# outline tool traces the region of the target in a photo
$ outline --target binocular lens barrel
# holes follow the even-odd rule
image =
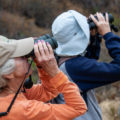
[[[34,43],[38,43],[38,40],[43,40],[47,43],[48,42],[54,50],[55,49],[59,46],[58,45],[55,39],[48,34],[46,34],[42,36],[36,39],[35,39]],[[25,56],[26,58],[33,57],[34,58],[35,57],[34,50],[34,49],[31,51],[32,52]]]
[[[38,41],[39,40],[44,40],[47,44],[47,42],[51,45],[53,49],[56,49],[58,46],[56,40],[52,37],[46,38],[45,36],[41,36],[41,37],[36,39],[35,42],[36,44]]]

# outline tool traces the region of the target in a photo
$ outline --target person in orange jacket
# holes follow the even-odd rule
[[[49,43],[45,43],[43,40],[38,42],[34,46],[34,39],[32,38],[27,38],[23,40],[12,40],[5,38],[7,37],[0,36],[0,120],[70,120],[85,113],[87,109],[86,105],[80,94],[78,87],[73,83],[69,81],[65,74],[58,68],[53,52],[52,48]],[[40,68],[38,67],[38,70],[39,76],[41,80],[41,84],[35,85],[30,89],[25,89],[25,93],[23,92],[23,85],[22,81],[25,79],[25,80],[31,75],[32,71],[31,68],[28,73],[29,66],[29,62],[28,64],[27,58],[21,56],[24,56],[28,54],[34,47],[34,51],[36,58],[36,64],[41,67]],[[47,102],[52,99],[58,95],[59,93],[63,93],[65,100],[65,104],[51,104]],[[21,91],[19,93],[18,91],[18,87]],[[22,87],[19,87],[21,85]]]

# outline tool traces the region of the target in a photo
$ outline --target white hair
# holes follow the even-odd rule
[[[13,59],[9,59],[0,69],[0,88],[5,88],[3,87],[7,86],[7,82],[5,78],[2,76],[5,75],[12,73],[15,69],[15,60]]]

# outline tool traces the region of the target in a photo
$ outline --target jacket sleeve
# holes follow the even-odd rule
[[[51,78],[43,69],[39,69],[38,67],[38,71],[39,77],[40,79],[42,84],[40,84],[32,85],[34,86],[30,89],[26,89],[26,93],[24,95],[28,98],[26,99],[32,100],[33,99],[46,102],[52,99],[58,95],[58,91],[54,88],[52,84],[50,84],[50,80]]]
[[[120,62],[120,37],[116,35],[115,35],[111,32],[109,33],[107,33],[104,37],[106,45],[106,46],[111,57],[114,59],[113,62],[118,62],[116,61]]]
[[[23,116],[23,120],[39,120],[37,119],[44,120],[58,120],[56,119],[63,120],[69,120],[74,118],[85,113],[87,109],[84,101],[80,95],[78,87],[73,83],[69,81],[67,77],[61,72],[54,77],[55,78],[50,79],[50,84],[52,84],[55,89],[57,89],[58,92],[63,94],[65,99],[65,104],[54,104],[46,103],[46,104],[40,101],[33,100],[29,100],[24,103],[24,108],[21,116]],[[21,105],[20,108],[22,107]],[[45,97],[47,97],[46,95]],[[42,92],[42,89],[41,90]]]
[[[109,33],[107,33],[104,37],[106,45],[107,48],[110,55],[113,59],[114,60],[110,63],[100,62],[98,62],[94,59],[89,59],[85,57],[77,57],[70,60],[66,61],[66,69],[68,73],[70,76],[79,87],[82,91],[85,91],[98,87],[120,80],[120,37],[119,37],[111,32]]]

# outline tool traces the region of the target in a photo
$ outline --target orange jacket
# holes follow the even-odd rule
[[[55,77],[51,78],[42,70],[39,70],[39,74],[41,81],[42,79],[42,84],[36,85],[35,85],[30,89],[28,91],[27,89],[25,94],[21,93],[18,96],[11,110],[8,115],[0,118],[0,120],[70,120],[76,117],[85,113],[87,109],[84,101],[80,95],[79,89],[78,88],[75,84],[70,82],[66,76],[61,72],[56,75]],[[7,109],[14,95],[12,94],[8,95],[10,96],[2,97],[0,99],[0,112],[5,112]],[[66,104],[55,104],[45,103],[48,101],[52,99],[58,95],[60,93],[62,93],[64,96]]]

